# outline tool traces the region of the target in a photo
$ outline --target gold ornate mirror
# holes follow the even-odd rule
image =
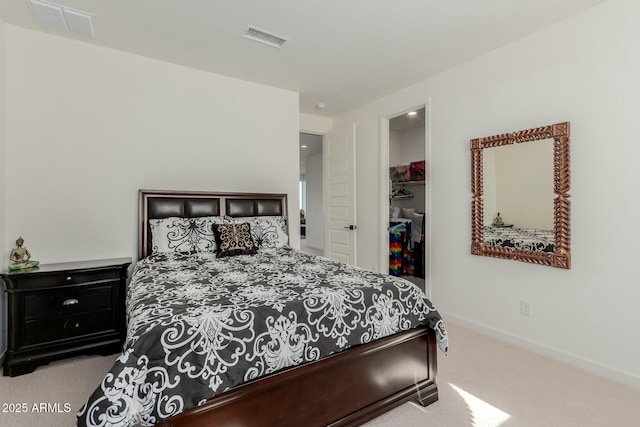
[[[471,254],[508,259],[568,269],[570,268],[570,206],[569,197],[570,183],[569,142],[570,122],[564,122],[551,125],[470,140],[472,167],[472,232]]]

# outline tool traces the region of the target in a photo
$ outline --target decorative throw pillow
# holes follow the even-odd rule
[[[173,217],[149,220],[152,237],[152,253],[169,252],[214,252],[216,248],[212,227],[213,223],[222,223],[227,222],[224,217],[210,216],[205,217],[189,218]]]
[[[278,248],[286,245],[288,241],[288,237],[286,233],[286,221],[284,217],[280,216],[258,216],[254,217],[246,217],[232,218],[234,223],[248,222],[251,226],[251,235],[258,249],[267,248]]]
[[[257,248],[251,236],[251,227],[249,223],[243,222],[244,223],[222,224],[213,224],[213,231],[218,249],[216,255],[217,258],[238,255],[256,254]]]

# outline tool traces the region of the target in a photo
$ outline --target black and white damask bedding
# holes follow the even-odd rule
[[[304,253],[286,246],[260,250],[257,254],[217,258],[214,253],[158,253],[138,262],[134,270],[127,297],[128,331],[122,354],[78,414],[78,426],[149,426],[189,408],[202,404],[214,395],[243,383],[291,366],[313,361],[348,348],[422,325],[435,329],[440,350],[447,351],[447,335],[441,318],[421,289],[405,279],[375,273]]]
[[[525,229],[506,227],[501,227],[485,226],[483,230],[484,236],[484,245],[489,246],[511,248],[519,250],[541,252],[553,252],[554,236],[553,230]]]

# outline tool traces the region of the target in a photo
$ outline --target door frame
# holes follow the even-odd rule
[[[424,103],[412,106],[379,116],[379,132],[380,136],[379,147],[379,186],[380,190],[379,199],[379,260],[380,272],[385,274],[389,273],[389,239],[388,226],[390,201],[389,196],[390,192],[389,177],[389,121],[393,118],[419,108],[425,108],[425,158],[426,162],[425,191],[425,219],[424,223],[425,239],[425,292],[430,299],[431,295],[431,209],[431,140],[431,98],[429,97]]]
[[[322,204],[323,218],[322,225],[323,229],[322,232],[324,236],[326,233],[326,212],[325,199],[326,177],[325,163],[324,159],[326,150],[326,132],[313,131],[303,130],[303,128],[299,128],[298,135],[303,133],[311,135],[320,136],[322,139],[322,178],[321,176],[322,184]],[[326,240],[324,246],[322,250],[324,256],[326,253]],[[300,236],[300,246],[302,243],[302,236]],[[298,146],[299,149],[299,143]]]
[[[324,160],[325,152],[326,148],[325,133],[320,132],[316,131],[308,131],[300,129],[297,135],[304,134],[317,136],[321,137],[322,141],[321,145],[322,163],[321,181],[322,187],[322,213],[323,219],[321,223],[322,229],[323,239],[325,239],[326,230],[325,193],[326,181],[325,172],[325,164]],[[322,255],[325,256],[326,246],[326,241],[322,249]],[[300,246],[302,246],[302,236],[300,236]]]

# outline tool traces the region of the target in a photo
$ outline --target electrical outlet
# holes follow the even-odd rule
[[[520,309],[521,315],[529,317],[532,317],[532,305],[531,303],[527,301],[521,300],[520,303]]]

